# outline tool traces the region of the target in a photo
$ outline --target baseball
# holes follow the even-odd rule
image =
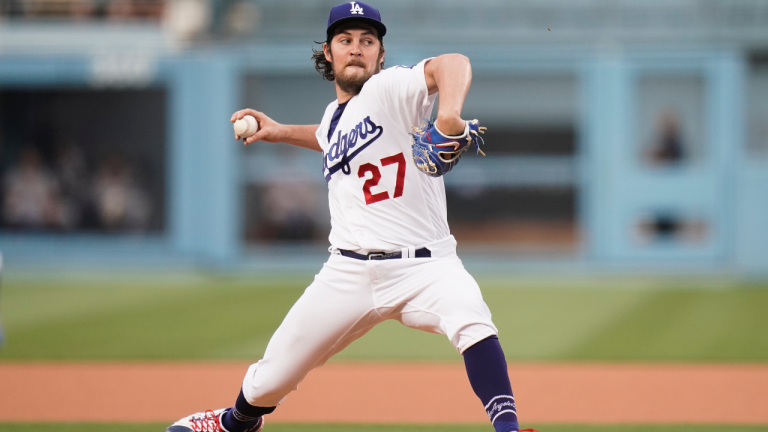
[[[242,138],[247,138],[251,136],[257,132],[259,128],[257,120],[252,115],[246,115],[241,119],[236,120],[233,125],[235,134]]]

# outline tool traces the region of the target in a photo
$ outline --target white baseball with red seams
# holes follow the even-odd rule
[[[235,134],[241,138],[247,138],[251,136],[257,132],[259,128],[256,118],[250,115],[246,115],[241,119],[239,119],[234,122],[233,126]]]
[[[425,175],[415,167],[411,154],[412,126],[420,126],[431,114],[437,94],[429,95],[424,72],[425,60],[412,67],[395,66],[373,75],[365,84],[360,93],[349,100],[329,141],[328,132],[339,104],[335,101],[328,105],[316,135],[323,152],[323,173],[328,185],[332,229],[329,237],[331,256],[302,296],[293,307],[271,339],[262,360],[250,367],[243,382],[243,393],[250,405],[269,407],[279,404],[290,391],[294,390],[312,368],[317,367],[382,321],[394,318],[409,327],[445,335],[460,353],[477,342],[498,333],[477,284],[464,268],[455,251],[456,243],[448,228],[444,180]],[[360,260],[339,255],[340,249],[366,254],[372,252],[402,252],[403,259]],[[431,258],[415,257],[415,251],[424,247],[430,250]]]

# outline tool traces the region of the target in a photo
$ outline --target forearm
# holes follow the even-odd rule
[[[259,129],[255,134],[243,139],[243,144],[248,145],[260,141],[271,143],[284,142],[293,145],[317,151],[322,151],[315,135],[319,125],[286,125],[276,122],[263,113],[250,108],[246,108],[235,112],[231,117],[230,121],[233,123],[247,115],[253,116],[258,121]],[[235,134],[235,139],[240,139],[239,135]]]
[[[281,125],[281,137],[280,141],[293,145],[321,152],[322,150],[318,142],[315,134],[319,126],[320,125]]]
[[[439,91],[439,101],[437,117],[438,128],[444,133],[450,135],[458,135],[464,131],[464,123],[461,118],[461,112],[465,98],[471,84],[472,74],[470,61],[467,57],[459,54],[447,54],[431,60],[426,71],[428,87],[433,84],[430,90]],[[430,73],[432,79],[430,83]]]

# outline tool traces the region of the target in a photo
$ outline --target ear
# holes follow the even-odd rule
[[[323,49],[326,60],[326,61],[331,62],[333,61],[332,57],[332,53],[330,47],[326,41],[323,45]]]

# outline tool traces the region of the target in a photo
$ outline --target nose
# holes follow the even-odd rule
[[[362,52],[360,48],[360,44],[359,43],[355,43],[351,51],[351,54],[354,56],[358,56],[358,57],[362,55]]]

